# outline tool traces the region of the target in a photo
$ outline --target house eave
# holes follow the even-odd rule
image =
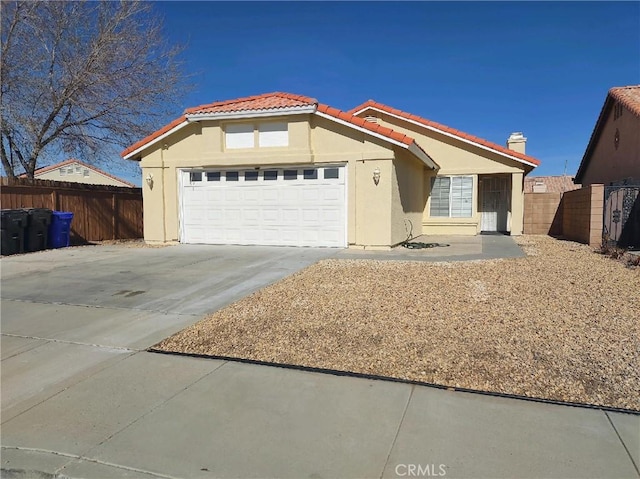
[[[367,129],[328,114],[316,111],[316,115],[364,133],[383,140],[389,143],[403,148],[408,150],[422,161],[427,166],[432,169],[438,169],[438,168],[434,161],[413,142],[412,144],[408,144],[401,142]]]
[[[537,167],[538,165],[515,156],[509,155],[503,152],[464,138],[425,124],[399,115],[396,115],[387,111],[370,106],[367,106],[353,113],[355,116],[367,110],[372,110],[395,118],[415,125],[420,127],[443,135],[474,146],[520,163],[524,164],[533,168]]]

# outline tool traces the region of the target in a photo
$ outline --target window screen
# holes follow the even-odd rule
[[[452,177],[451,190],[451,217],[472,217],[472,206],[473,184],[472,177]]]
[[[449,217],[449,200],[450,182],[452,180],[448,177],[437,177],[432,179],[431,197],[430,216],[435,217]]]

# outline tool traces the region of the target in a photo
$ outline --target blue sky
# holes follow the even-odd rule
[[[640,83],[640,2],[349,2],[159,2],[154,5],[164,18],[168,40],[188,44],[183,59],[197,87],[186,98],[184,107],[273,91],[283,91],[315,97],[321,102],[347,111],[369,98],[504,145],[511,131],[523,131],[528,140],[527,153],[543,161],[532,175],[562,175],[567,161],[567,175],[575,174],[609,87]]]

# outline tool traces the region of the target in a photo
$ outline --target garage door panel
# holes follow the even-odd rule
[[[324,246],[346,247],[346,233],[345,228],[346,216],[344,170],[341,166],[339,178],[325,179],[320,174],[318,178],[305,178],[301,166],[296,179],[284,180],[284,169],[279,169],[277,180],[265,180],[262,172],[257,180],[245,181],[244,171],[238,169],[238,181],[221,181],[208,181],[189,183],[189,172],[183,172],[184,185],[181,192],[182,214],[182,241],[188,243]]]

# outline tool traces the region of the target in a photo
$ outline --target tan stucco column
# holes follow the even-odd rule
[[[512,185],[511,192],[512,190],[511,205],[511,227],[510,232],[512,236],[522,235],[523,231],[524,213],[524,192],[523,175],[522,171],[517,173],[512,173]]]
[[[162,168],[156,167],[142,167],[142,176],[143,180],[142,184],[143,202],[145,206],[143,213],[144,217],[144,241],[151,243],[164,243],[166,240],[164,220],[165,218],[165,210],[163,197],[164,189],[163,173]],[[148,177],[152,179],[150,186],[146,180],[147,176]]]

